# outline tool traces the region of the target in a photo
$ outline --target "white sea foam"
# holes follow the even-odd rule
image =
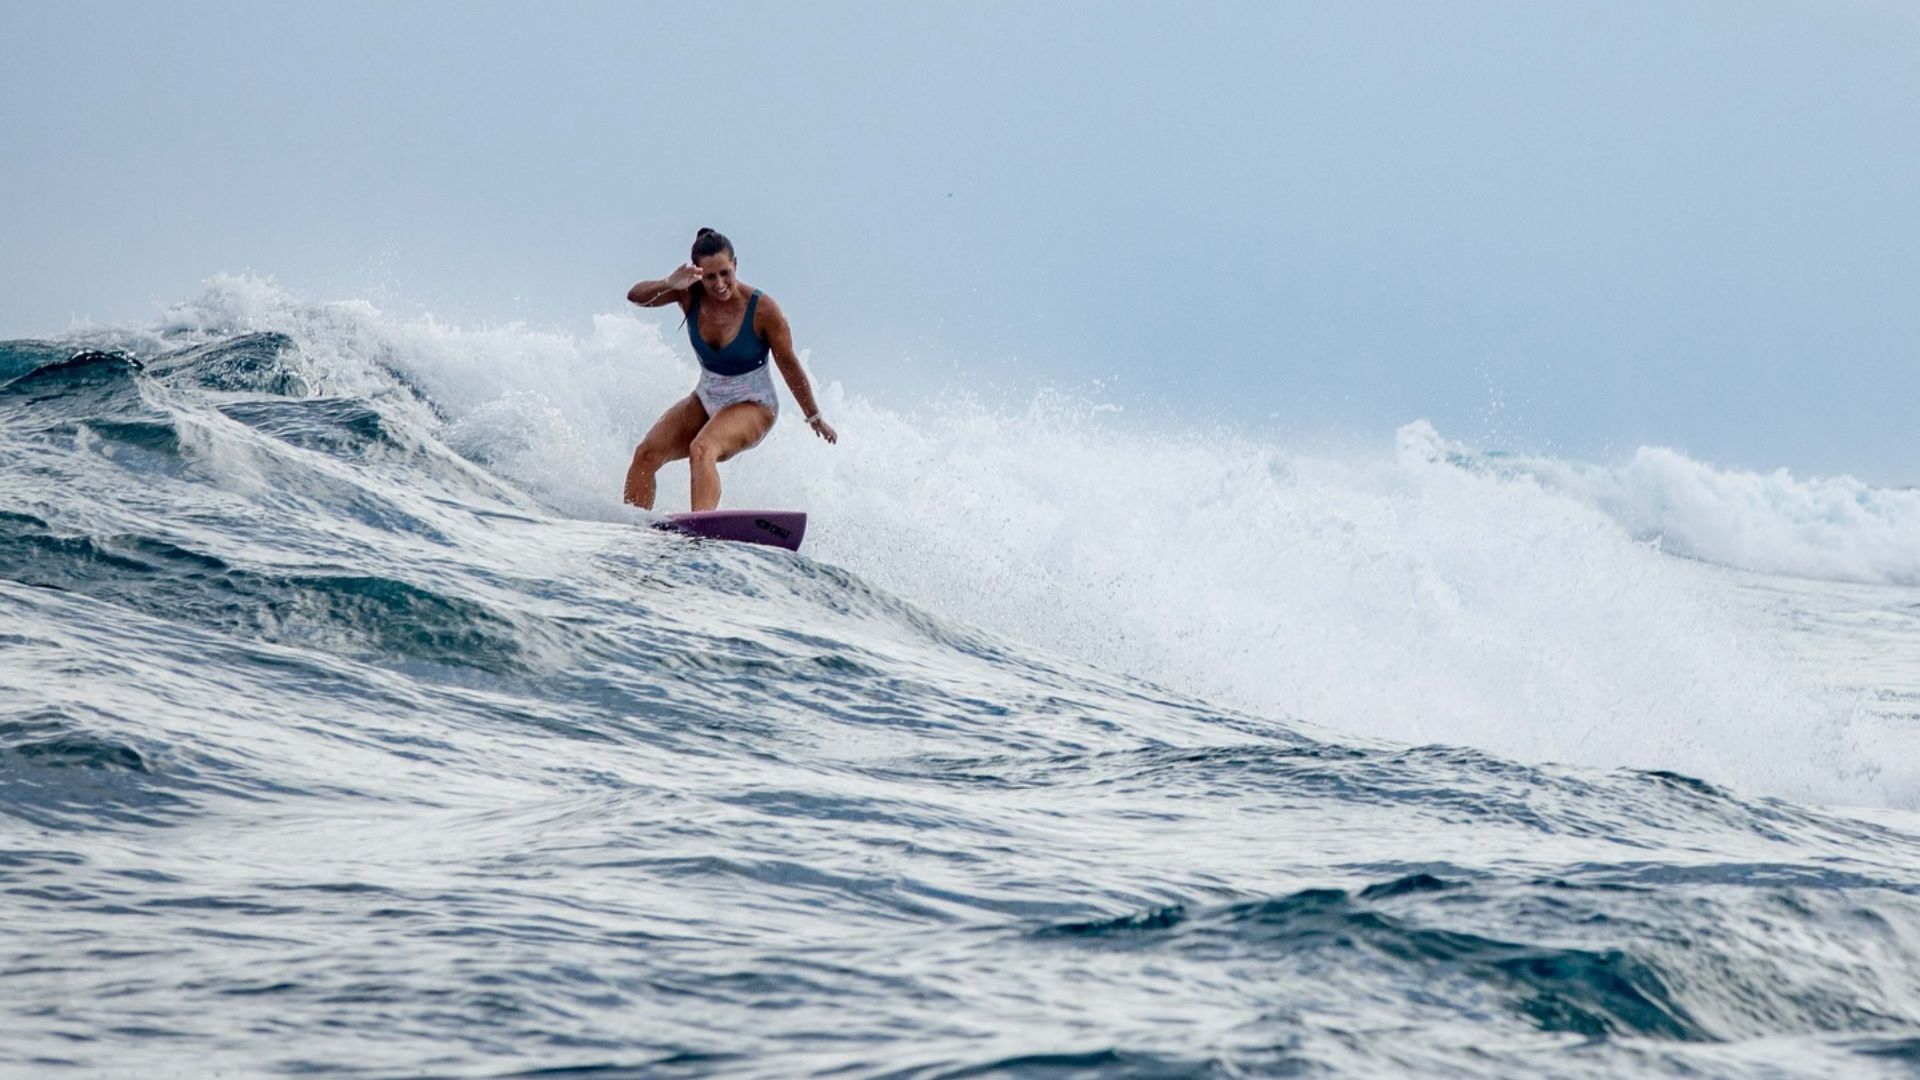
[[[830,448],[787,418],[762,447],[724,467],[728,505],[804,506],[812,515],[808,551],[947,617],[1234,706],[1400,740],[1468,745],[1523,759],[1675,769],[1757,790],[1825,801],[1907,804],[1920,788],[1893,731],[1859,726],[1850,703],[1789,662],[1787,640],[1717,569],[1667,557],[1646,536],[1694,555],[1773,570],[1901,579],[1913,569],[1920,495],[1720,471],[1653,449],[1618,470],[1533,458],[1487,463],[1415,422],[1374,455],[1309,454],[1239,432],[1143,430],[1091,403],[1046,393],[1012,412],[957,398],[892,409],[843,390],[826,369],[819,396],[844,439]],[[691,390],[696,370],[651,314],[601,316],[586,336],[386,317],[366,304],[307,305],[258,280],[221,279],[206,298],[169,316],[169,333],[265,329],[289,333],[336,387],[371,386],[395,373],[434,403],[440,437],[568,515],[634,521],[618,497],[630,450],[662,409]],[[661,508],[685,507],[684,465],[663,471]]]
[[[1512,459],[1508,464],[1607,512],[1637,536],[1659,540],[1668,550],[1726,565],[1828,580],[1920,584],[1920,489],[1878,489],[1848,476],[1824,478],[1796,477],[1783,468],[1767,473],[1715,468],[1667,448],[1642,447],[1624,464],[1606,466],[1533,457]]]

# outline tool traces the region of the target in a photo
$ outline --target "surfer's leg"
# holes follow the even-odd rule
[[[636,449],[625,481],[624,502],[646,509],[652,509],[655,497],[655,474],[665,463],[688,457],[690,444],[708,421],[707,412],[695,395],[691,395],[666,410]]]
[[[721,490],[717,464],[759,443],[774,423],[774,414],[764,406],[755,402],[740,402],[721,409],[692,439],[688,451],[692,487],[691,502],[693,511],[710,510],[718,506]]]

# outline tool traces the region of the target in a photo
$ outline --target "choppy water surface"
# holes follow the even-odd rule
[[[151,327],[0,346],[0,1071],[16,1076],[719,1076],[1910,1075],[1920,1063],[1920,832],[1913,735],[1920,716],[1920,512],[1912,493],[1727,473],[1648,451],[1621,469],[1475,455],[1414,424],[1378,459],[1311,458],[1248,438],[1143,434],[1049,400],[1016,417],[958,405],[910,417],[828,391],[847,438],[836,452],[787,427],[728,471],[729,503],[805,504],[816,516],[805,556],[694,542],[640,528],[616,498],[630,441],[691,378],[648,324],[608,318],[589,339],[443,329],[235,281]]]

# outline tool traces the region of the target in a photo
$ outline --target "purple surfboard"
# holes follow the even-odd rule
[[[753,510],[713,510],[670,514],[653,527],[674,530],[705,538],[768,545],[798,551],[806,526],[806,513],[798,511]]]

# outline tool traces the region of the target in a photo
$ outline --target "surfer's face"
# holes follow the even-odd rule
[[[736,267],[734,259],[723,251],[699,258],[697,265],[701,272],[701,281],[709,295],[720,301],[729,300],[736,284],[734,276]]]

